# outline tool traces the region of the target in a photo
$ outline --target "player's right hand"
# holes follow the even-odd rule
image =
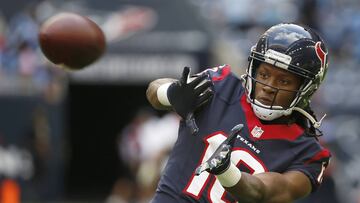
[[[227,138],[228,139],[224,140],[207,161],[206,161],[196,168],[195,173],[196,175],[200,175],[203,171],[206,171],[212,174],[217,175],[221,174],[227,170],[229,168],[231,160],[230,161],[232,149],[234,145],[236,137],[240,134],[240,133],[243,128],[243,124],[238,124],[232,128],[230,134]]]
[[[168,87],[167,94],[170,103],[174,110],[176,112],[184,119],[185,119],[187,123],[191,123],[195,125],[192,115],[195,110],[204,104],[207,103],[213,94],[212,87],[212,82],[208,74],[205,72],[197,76],[192,81],[190,78],[190,67],[184,67],[183,71],[182,76],[179,81],[175,82]]]

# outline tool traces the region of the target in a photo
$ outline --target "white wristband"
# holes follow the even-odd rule
[[[168,83],[162,84],[157,90],[157,97],[160,103],[165,106],[171,106],[170,102],[167,96],[167,91],[169,87],[172,83],[170,82]]]
[[[236,185],[240,180],[242,175],[240,170],[232,163],[230,163],[230,167],[223,173],[216,176],[219,181],[220,182],[222,186],[227,187],[232,187]]]

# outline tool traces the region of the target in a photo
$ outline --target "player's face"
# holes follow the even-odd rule
[[[285,108],[288,108],[295,97],[296,96],[296,92],[299,88],[301,84],[301,79],[294,74],[282,69],[266,63],[261,63],[256,73],[256,81],[257,79],[255,90],[255,99],[265,105],[270,106],[281,106]]]

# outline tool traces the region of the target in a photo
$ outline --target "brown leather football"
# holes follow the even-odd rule
[[[46,58],[53,63],[71,70],[79,70],[89,65],[98,59],[104,52],[106,46],[104,34],[98,25],[85,16],[73,13],[60,13],[51,17],[42,24],[39,33],[39,41],[41,49]]]

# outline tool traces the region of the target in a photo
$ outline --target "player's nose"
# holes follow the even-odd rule
[[[275,88],[270,84],[265,84],[263,85],[262,86],[262,91],[269,94],[274,94],[276,92],[276,88]]]

